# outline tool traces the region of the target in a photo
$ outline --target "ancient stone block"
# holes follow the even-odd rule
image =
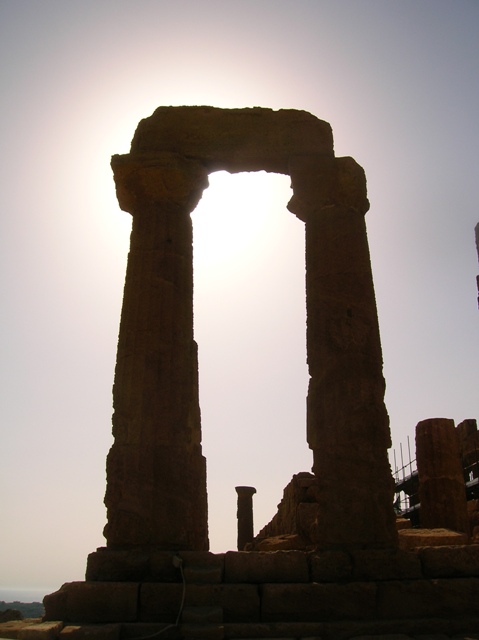
[[[224,621],[239,621],[250,620],[254,621],[259,619],[259,598],[258,589],[253,585],[195,585],[187,584],[184,603],[184,607],[222,607],[223,611]],[[140,620],[144,622],[165,622],[174,623],[179,614],[182,600],[182,585],[153,583],[143,583],[140,589]]]
[[[178,554],[183,561],[183,570],[186,582],[189,584],[197,584],[206,583],[210,584],[221,583],[223,579],[224,569],[224,562],[225,554],[214,554],[209,552],[183,551]]]
[[[422,572],[421,563],[418,557],[415,553],[398,550],[362,550],[351,552],[353,568],[353,579],[358,580],[394,580],[417,579],[422,578]]]
[[[479,545],[463,545],[459,546],[426,547],[418,549],[417,554],[422,564],[424,575],[432,578],[447,577],[451,578],[473,576],[479,576]]]
[[[379,582],[377,587],[378,591],[378,616],[385,619],[398,618],[452,618],[477,614],[477,604],[479,596],[479,580],[474,578],[464,579],[459,578],[452,580],[428,580]]]
[[[165,152],[174,152],[184,157],[198,159],[208,167],[208,171],[225,170],[231,172],[263,170],[281,173],[289,173],[290,156],[319,154],[331,157],[333,153],[333,139],[330,125],[303,111],[293,110],[274,111],[262,108],[240,109],[220,109],[212,107],[160,107],[149,117],[139,123],[132,142],[131,155],[156,157]]]
[[[14,620],[4,622],[0,622],[0,638],[12,639],[16,639],[22,629],[41,620],[36,621]]]
[[[142,622],[154,622],[175,623],[181,611],[183,588],[183,584],[143,583],[140,587],[138,620]]]
[[[254,551],[263,552],[287,551],[300,550],[308,550],[308,545],[304,538],[298,534],[283,534],[278,536],[268,537],[263,539],[259,538],[254,541],[253,545]]]
[[[309,581],[309,573],[306,553],[299,551],[276,551],[267,553],[257,552],[227,552],[225,556],[225,582],[234,583],[268,583],[283,582],[292,583]]]
[[[70,625],[63,628],[58,636],[59,640],[119,640],[120,636],[121,626],[120,624],[104,624],[102,625]]]
[[[272,546],[272,543],[263,542],[264,539],[288,535],[296,535],[295,542],[296,546],[290,546],[289,549],[303,549],[316,544],[315,531],[318,509],[316,498],[318,479],[308,472],[302,472],[293,475],[292,479],[284,489],[282,499],[278,506],[278,511],[270,522],[260,530],[255,539],[253,550],[265,550],[265,544]]]
[[[152,551],[149,555],[149,576],[148,580],[162,582],[182,582],[181,572],[172,560],[176,554],[168,551]]]
[[[401,550],[406,551],[412,550],[421,547],[430,547],[450,545],[466,545],[468,540],[467,535],[441,528],[436,529],[404,529],[399,531],[399,546]]]
[[[19,631],[18,638],[20,640],[55,640],[60,633],[63,627],[63,622],[59,621],[49,621],[51,622],[46,622],[35,624],[25,627]]]
[[[96,552],[89,554],[87,561],[86,578],[87,581],[126,581],[139,582],[147,578],[149,573],[149,554],[140,549],[122,550],[106,549],[108,548],[98,548]],[[170,559],[170,567],[172,563]]]
[[[324,623],[312,622],[262,622],[260,623],[233,623],[225,625],[225,637],[229,639],[248,639],[271,638],[279,640],[283,640],[295,638],[300,638],[306,640],[320,640],[323,638],[334,638],[334,635],[326,636],[325,633],[326,626]]]
[[[347,580],[352,578],[352,565],[350,555],[344,552],[338,551],[323,551],[321,552],[315,552],[310,555],[311,573],[311,580],[315,582],[337,582]]]
[[[192,606],[187,607],[185,606],[182,612],[181,620],[182,624],[198,624],[202,625],[216,623],[214,624],[223,623],[223,609],[219,606]]]
[[[138,583],[107,582],[74,582],[64,584],[59,591],[44,597],[45,614],[44,619],[48,621],[55,620],[62,620],[66,622],[101,623],[135,621],[137,617]]]
[[[149,637],[152,640],[157,636],[162,640],[179,640],[180,634],[178,628],[173,625],[162,623],[154,623],[136,622],[134,623],[122,623],[121,628],[121,640],[139,640],[139,638],[145,638]]]
[[[185,605],[199,607],[220,606],[223,610],[223,616],[224,622],[240,622],[247,621],[254,622],[260,620],[260,600],[258,588],[254,585],[250,584],[224,584],[220,585],[187,585]]]
[[[354,619],[362,620],[373,617],[375,613],[376,586],[372,584],[361,583],[339,584],[323,584],[313,583],[308,585],[294,584],[267,584],[262,586],[262,609],[261,613],[263,621],[320,621]]]
[[[223,624],[204,624],[200,625],[194,624],[181,624],[181,638],[185,640],[223,640],[225,636]],[[179,639],[178,633],[175,637],[172,632],[171,638]]]

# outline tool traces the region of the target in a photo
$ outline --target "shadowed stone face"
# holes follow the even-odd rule
[[[289,174],[289,161],[292,156],[323,155],[332,158],[334,154],[332,131],[329,124],[304,111],[290,110],[275,111],[263,108],[223,109],[204,106],[200,107],[160,107],[148,118],[140,122],[132,140],[131,155],[146,156],[166,152],[177,153],[183,157],[197,160],[211,172],[219,170],[234,172],[261,170]]]
[[[105,534],[110,548],[208,549],[206,481],[206,464],[202,455],[198,384],[197,347],[193,339],[193,283],[191,214],[208,183],[208,173],[219,170],[234,172],[262,170],[290,174],[294,195],[287,207],[306,224],[307,355],[310,378],[308,397],[307,440],[314,454],[314,472],[318,479],[318,548],[394,547],[398,543],[392,506],[394,490],[386,451],[390,443],[388,418],[384,402],[381,348],[364,215],[369,208],[364,172],[352,158],[334,158],[331,126],[303,111],[255,108],[226,110],[209,107],[159,107],[152,116],[140,122],[132,142],[130,154],[111,158],[120,207],[134,216],[126,278],[114,384],[113,445],[108,456],[106,504],[109,513]]]

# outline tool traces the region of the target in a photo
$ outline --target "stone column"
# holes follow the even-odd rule
[[[113,395],[113,444],[107,458],[107,486],[105,500],[108,521],[104,532],[109,548],[208,549],[206,481],[206,463],[202,455],[198,384],[197,348],[193,338],[193,295],[192,224],[190,216],[208,182],[206,171],[199,165],[174,154],[165,153],[150,161],[130,156],[113,156],[112,163],[120,207],[133,215],[133,222],[120,327]]]
[[[385,382],[382,373],[382,356],[375,298],[364,215],[369,207],[363,170],[350,158],[333,159],[308,156],[293,159],[290,170],[294,195],[288,206],[306,225],[307,358],[310,377],[307,404],[307,438],[314,457],[313,471],[318,478],[318,548],[385,548],[398,546],[393,507],[394,485],[386,451],[391,446],[388,415],[384,403]]]
[[[469,530],[464,479],[459,446],[459,439],[452,419],[440,418],[435,418],[420,421],[416,427],[416,454],[419,483],[420,515],[420,523],[422,528],[445,528],[455,531],[468,534]]]
[[[252,542],[254,537],[253,514],[253,504],[252,499],[257,490],[253,487],[243,486],[234,487],[238,495],[237,504],[238,533],[237,544],[238,551],[244,550],[246,544]]]

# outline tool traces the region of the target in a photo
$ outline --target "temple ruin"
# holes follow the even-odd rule
[[[66,583],[60,590],[44,598],[48,638],[146,638],[295,638],[318,637],[330,640],[377,634],[448,633],[479,629],[479,545],[400,550],[393,502],[396,489],[386,453],[390,445],[389,420],[385,406],[380,337],[364,215],[369,209],[364,171],[351,157],[335,158],[331,125],[303,111],[256,108],[162,107],[138,124],[129,153],[111,158],[119,205],[133,217],[113,391],[113,442],[107,461],[105,545],[89,555],[85,582]],[[293,195],[287,206],[305,225],[308,390],[306,440],[313,453],[313,473],[300,472],[284,496],[305,501],[303,530],[311,545],[286,551],[230,551],[220,554],[209,553],[205,459],[202,454],[197,349],[193,334],[193,244],[191,215],[208,184],[208,173],[220,170],[235,172],[262,170],[290,175]],[[238,487],[238,512],[242,525],[239,546],[251,544],[253,487]]]
[[[108,457],[106,500],[109,520],[105,530],[108,547],[151,546],[167,549],[208,550],[206,467],[202,454],[198,385],[197,347],[193,338],[193,306],[192,213],[208,183],[208,173],[222,169],[231,172],[266,170],[291,176],[293,196],[287,207],[305,223],[306,254],[307,359],[310,377],[307,404],[307,439],[314,456],[314,473],[319,479],[320,528],[317,545],[323,548],[389,548],[397,545],[392,500],[394,488],[387,455],[390,439],[388,416],[385,408],[380,339],[364,215],[369,208],[364,172],[352,158],[334,158],[331,126],[307,113],[293,110],[275,111],[260,108],[224,110],[208,107],[163,107],[139,124],[128,155],[112,157],[112,165],[120,207],[134,216],[120,330],[114,389],[113,444]]]

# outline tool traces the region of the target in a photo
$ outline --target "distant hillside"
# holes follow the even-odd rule
[[[41,602],[23,603],[18,601],[10,602],[0,601],[0,613],[8,609],[13,609],[18,611],[22,614],[23,618],[36,618],[40,617],[44,615],[44,607]]]

